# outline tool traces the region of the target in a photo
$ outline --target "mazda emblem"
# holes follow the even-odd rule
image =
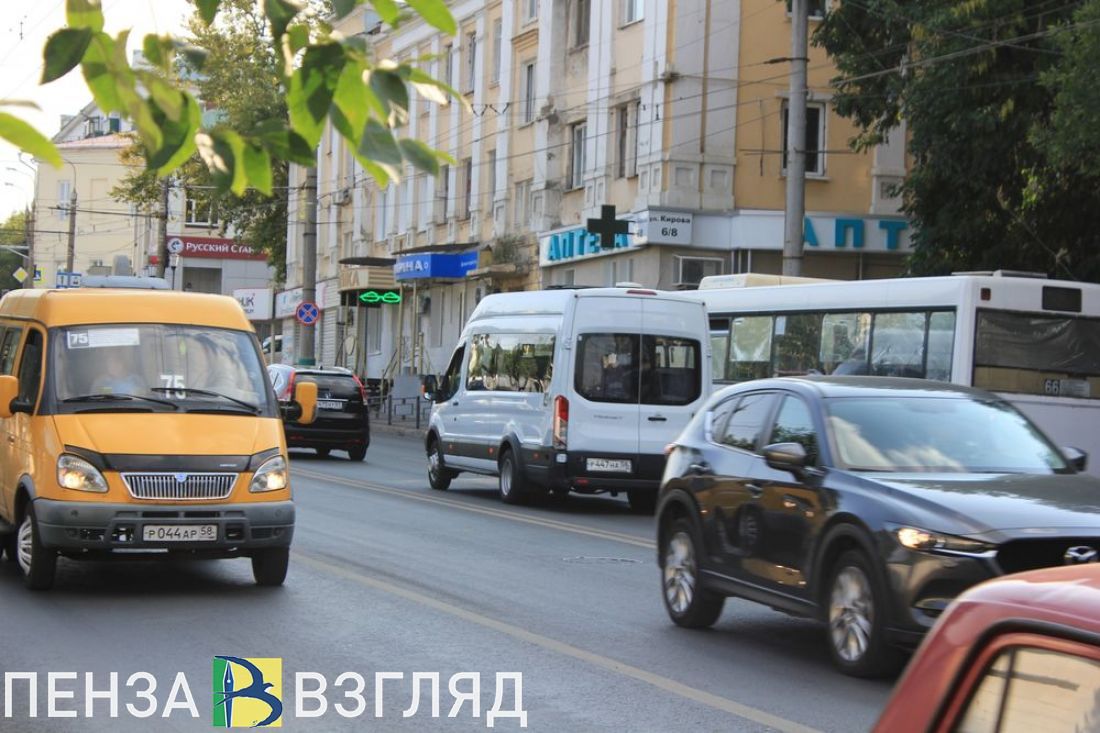
[[[1095,548],[1088,546],[1074,546],[1067,549],[1063,556],[1064,565],[1070,565],[1096,563],[1100,558],[1100,552]]]

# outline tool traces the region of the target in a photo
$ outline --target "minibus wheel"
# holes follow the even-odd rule
[[[43,547],[40,541],[33,503],[28,503],[25,515],[16,535],[16,549],[17,561],[24,574],[25,586],[32,590],[48,590],[53,586],[56,573],[57,555],[56,551]]]
[[[506,448],[501,451],[499,469],[499,493],[501,498],[505,503],[518,504],[525,502],[528,498],[530,492],[522,469],[519,465],[512,449]]]
[[[257,585],[270,587],[283,585],[287,572],[289,561],[289,547],[277,547],[254,551],[251,558],[254,578]]]

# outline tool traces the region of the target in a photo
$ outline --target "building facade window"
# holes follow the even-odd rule
[[[633,258],[627,257],[617,257],[613,256],[605,258],[606,262],[605,266],[606,286],[613,287],[618,283],[633,282]]]
[[[827,4],[828,0],[807,0],[809,13],[808,18],[818,20],[823,19],[827,8]],[[789,16],[792,9],[792,0],[786,0],[786,11]]]
[[[616,178],[624,178],[627,174],[627,161],[629,149],[628,138],[630,129],[629,120],[629,114],[630,110],[628,105],[622,105],[616,109],[615,119],[616,123]]]
[[[590,28],[590,0],[573,0],[572,5],[572,16],[571,20],[572,26],[572,33],[571,35],[572,47],[577,48],[587,45],[589,42]]]
[[[58,198],[56,215],[58,219],[64,219],[69,215],[68,210],[72,193],[72,181],[66,180],[59,180],[58,185]]]
[[[449,43],[444,46],[443,53],[443,81],[449,85],[453,85],[453,45]]]
[[[378,196],[379,204],[376,210],[376,218],[375,241],[384,240],[388,233],[388,213],[390,197],[389,187],[386,187],[380,191]]]
[[[623,25],[629,24],[644,19],[644,8],[645,0],[623,0]]]
[[[521,81],[523,106],[522,115],[522,120],[525,124],[533,121],[535,116],[535,64],[533,61],[524,63],[522,69],[522,77]]]
[[[805,148],[806,156],[806,174],[811,175],[825,175],[825,147],[824,142],[826,138],[825,121],[826,117],[824,104],[807,103]],[[782,123],[781,138],[783,142],[781,168],[785,175],[787,165],[788,151],[787,133],[789,116],[787,103],[784,101],[781,119]]]
[[[494,22],[493,29],[493,57],[491,73],[491,81],[494,85],[499,82],[500,78],[503,48],[503,24],[502,19],[497,18]]]
[[[690,285],[697,286],[703,277],[723,274],[724,261],[720,258],[688,257],[676,256],[674,262],[675,268],[673,282],[677,285]]]
[[[584,184],[584,175],[586,167],[586,135],[587,127],[585,122],[574,124],[571,129],[572,151],[572,157],[570,183],[570,188],[575,189],[582,188]]]
[[[632,106],[632,114],[630,122],[632,140],[630,144],[632,152],[627,163],[627,177],[634,177],[638,175],[637,165],[640,157],[641,133],[641,116],[642,106],[640,101],[636,101]]]
[[[204,202],[186,195],[185,200],[185,223],[189,225],[209,226],[213,226],[217,224],[217,219],[213,212],[213,204],[210,202]]]
[[[492,210],[492,204],[495,199],[496,187],[496,149],[488,151],[486,163],[488,169],[487,173],[488,185],[487,191],[490,211]]]
[[[528,209],[531,187],[531,180],[516,183],[515,187],[514,206],[514,226],[521,229],[525,228],[529,225],[528,216]]]
[[[538,0],[521,0],[523,7],[523,21],[526,22],[534,21],[537,17],[538,13]]]
[[[466,60],[465,77],[465,86],[464,91],[469,92],[474,91],[477,79],[476,78],[477,32],[469,32],[466,37],[465,60]]]
[[[450,165],[442,165],[440,168],[440,179],[437,185],[437,223],[443,223],[450,214]]]
[[[464,219],[469,218],[471,210],[472,196],[473,168],[472,158],[465,158],[462,162],[462,175],[460,197],[460,203],[459,218]]]
[[[366,328],[367,334],[367,352],[373,354],[381,352],[382,334],[382,315],[385,308],[367,308],[366,311],[367,324]]]

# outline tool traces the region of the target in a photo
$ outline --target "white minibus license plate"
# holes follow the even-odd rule
[[[318,408],[330,410],[342,410],[345,402],[336,400],[318,400],[317,403]]]
[[[180,542],[217,541],[217,525],[209,525],[144,525],[143,530],[143,540],[147,542]]]
[[[630,473],[632,469],[632,465],[631,460],[621,459],[588,458],[586,462],[587,471],[598,472],[613,472]]]

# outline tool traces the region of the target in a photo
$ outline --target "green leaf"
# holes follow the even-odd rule
[[[320,139],[324,122],[330,110],[334,94],[346,61],[344,49],[338,42],[309,47],[303,57],[302,64],[291,76],[287,93],[287,103],[292,128],[302,136],[311,147],[316,146]]]
[[[97,33],[103,31],[104,23],[100,0],[66,0],[66,19],[68,27],[76,29],[87,29]]]
[[[273,38],[280,39],[295,16],[302,10],[302,6],[292,0],[263,0],[264,13],[271,24]]]
[[[332,5],[336,21],[342,19],[351,13],[363,0],[332,0]]]
[[[354,141],[357,134],[362,130],[370,112],[371,102],[368,97],[370,91],[363,81],[363,66],[354,62],[348,62],[343,69],[334,93],[332,116],[334,123],[345,138]]]
[[[201,19],[208,25],[212,23],[218,11],[221,0],[195,0]]]
[[[172,120],[179,120],[184,104],[183,95],[178,89],[152,73],[142,71],[138,73],[138,77],[156,102],[159,108]]]
[[[369,79],[370,87],[380,100],[387,105],[387,110],[398,108],[403,111],[407,111],[409,102],[408,97],[408,91],[403,80],[399,74],[392,71],[381,69],[375,69],[369,73]]]
[[[448,35],[455,35],[457,28],[454,18],[442,0],[407,0],[407,4],[428,23]]]
[[[430,173],[436,175],[439,169],[439,160],[434,150],[423,142],[409,138],[403,138],[398,143],[405,158],[417,168]]]
[[[399,175],[397,170],[392,166],[377,163],[369,159],[364,157],[360,154],[356,154],[356,158],[367,173],[371,175],[379,186],[384,188],[391,182],[399,180]]]
[[[401,149],[394,138],[392,131],[376,120],[371,119],[365,125],[358,149],[360,153],[370,160],[380,164],[400,165],[403,159]]]
[[[316,166],[316,157],[313,148],[297,133],[292,130],[282,120],[269,120],[257,127],[256,133],[267,148],[276,158],[305,166]]]
[[[244,161],[245,144],[240,135],[231,130],[219,130],[208,134],[201,134],[196,136],[199,152],[210,171],[215,184],[220,191],[230,190],[238,196],[243,194],[247,188],[248,179]]]
[[[151,116],[160,129],[162,142],[158,149],[146,152],[146,169],[156,171],[158,175],[164,175],[176,169],[196,151],[195,134],[201,123],[201,110],[193,97],[185,92],[179,92],[181,109],[177,119],[172,119],[157,104],[155,99],[149,101],[148,105]]]
[[[387,24],[392,26],[396,24],[399,18],[400,10],[395,0],[370,0],[371,4],[382,20]]]
[[[304,24],[297,24],[287,29],[290,51],[295,54],[310,44],[310,29],[308,25]]]
[[[169,72],[173,53],[177,44],[169,35],[159,36],[155,34],[147,34],[143,40],[143,53],[146,59],[155,66]]]
[[[20,119],[6,113],[0,112],[0,137],[37,158],[45,161],[56,168],[60,168],[62,164],[62,158],[53,143],[27,123]]]
[[[244,148],[243,165],[249,184],[266,196],[271,196],[273,188],[273,179],[270,154],[264,148],[246,144]]]
[[[443,105],[447,105],[453,100],[457,100],[468,109],[472,109],[464,95],[460,94],[457,90],[446,83],[433,77],[421,69],[413,66],[404,65],[397,71],[413,85],[416,90],[425,98]]]
[[[48,39],[44,49],[44,64],[41,84],[46,84],[64,76],[80,63],[94,35],[93,31],[87,28],[66,28],[53,33]]]
[[[83,74],[97,104],[104,113],[124,111],[124,105],[120,95],[118,85],[111,69],[115,55],[115,41],[105,33],[95,33],[85,54],[82,66]]]

